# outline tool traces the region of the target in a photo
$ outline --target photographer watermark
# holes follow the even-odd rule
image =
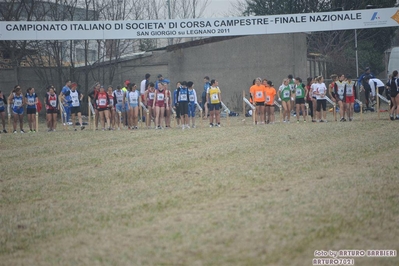
[[[355,265],[355,258],[364,257],[397,257],[397,250],[340,250],[336,251],[332,250],[324,251],[326,250],[314,250],[314,257],[312,260],[312,265]]]

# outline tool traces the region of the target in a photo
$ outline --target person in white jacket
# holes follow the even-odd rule
[[[375,78],[371,78],[370,76],[366,76],[365,79],[365,81],[369,83],[371,90],[371,94],[373,101],[372,100],[372,105],[375,105],[376,96],[376,92],[378,88],[378,92],[381,96],[383,93],[385,88],[385,84],[379,79]],[[379,109],[379,106],[378,107]]]

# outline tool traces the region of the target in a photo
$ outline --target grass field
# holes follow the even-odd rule
[[[252,126],[248,117],[245,126],[242,121],[243,117],[233,118],[230,126],[215,128],[204,127],[182,131],[181,129],[98,132],[88,131],[63,131],[60,125],[57,132],[46,133],[42,123],[39,134],[1,134],[0,213],[0,265],[312,265],[315,250],[399,250],[399,147],[398,134],[399,122],[388,121],[386,112],[379,121],[375,113],[364,114],[365,121],[346,122],[282,124]],[[354,259],[356,265],[399,265],[399,258],[379,258],[361,257]]]

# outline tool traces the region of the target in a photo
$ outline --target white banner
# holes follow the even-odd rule
[[[316,13],[247,17],[200,19],[167,20],[119,21],[4,21],[0,21],[0,40],[63,40],[118,39],[167,38],[198,37],[230,36],[306,32],[357,29],[387,27],[395,27],[399,25],[399,8],[385,8],[383,9],[373,9]]]

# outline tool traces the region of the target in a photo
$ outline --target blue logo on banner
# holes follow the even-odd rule
[[[377,20],[381,18],[377,16],[378,14],[378,12],[374,12],[373,17],[372,15],[371,21]]]

